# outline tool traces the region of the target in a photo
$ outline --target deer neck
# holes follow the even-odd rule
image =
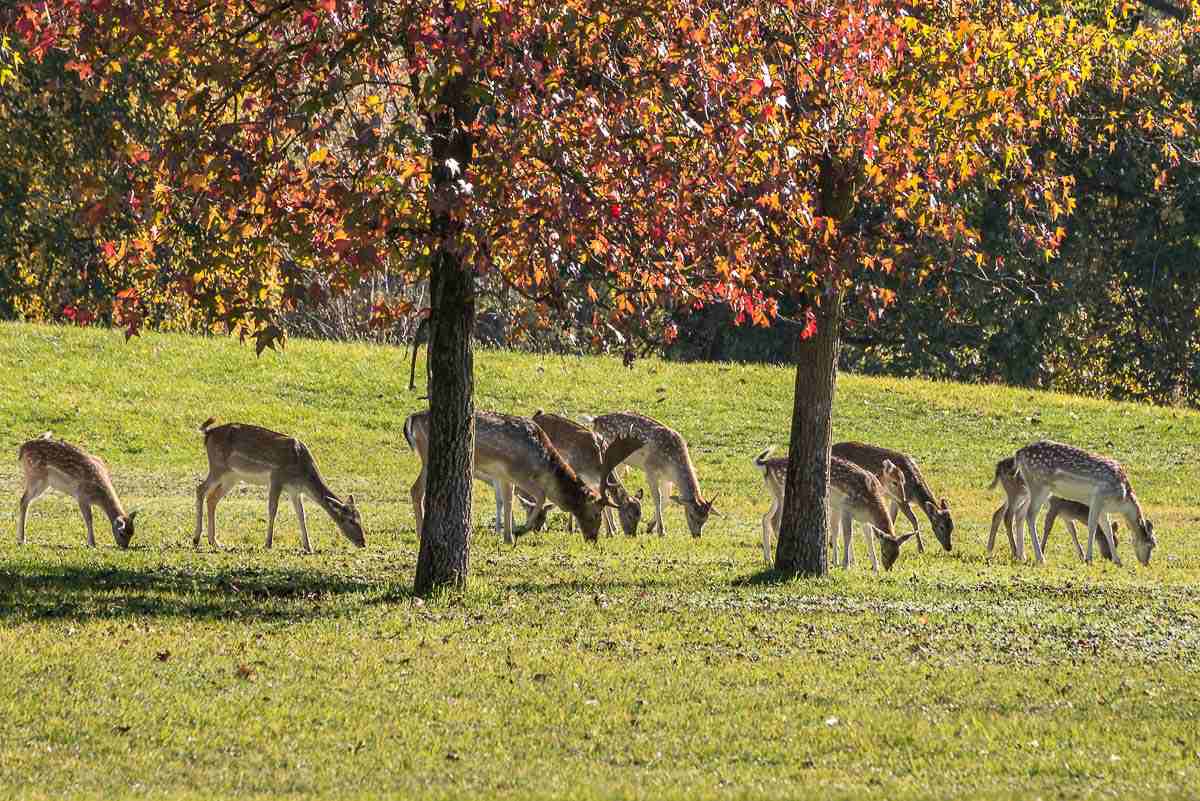
[[[94,497],[94,502],[104,511],[110,522],[125,516],[125,512],[120,502],[111,486],[106,481],[98,487]]]
[[[893,537],[895,534],[893,522],[882,499],[872,499],[867,502],[871,519],[872,525],[886,534]]]
[[[545,488],[547,497],[561,508],[576,514],[581,511],[591,498],[591,491],[583,481],[576,475],[567,471],[558,465],[551,465]]]
[[[319,472],[314,469],[304,480],[304,492],[310,496],[326,513],[333,517],[330,500],[339,500],[337,495],[327,486]]]
[[[670,456],[670,477],[680,498],[693,503],[698,503],[702,496],[695,471],[686,450],[682,450]]]

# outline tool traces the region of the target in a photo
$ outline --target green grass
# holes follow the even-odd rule
[[[841,377],[834,433],[910,451],[957,513],[955,552],[917,555],[910,542],[893,573],[872,575],[859,539],[857,568],[821,581],[763,581],[758,524],[767,500],[750,458],[766,444],[786,445],[793,374],[779,368],[640,362],[630,371],[610,359],[543,358],[484,351],[477,356],[479,406],[528,414],[537,408],[574,413],[634,408],[663,420],[687,436],[705,493],[721,492],[720,510],[698,542],[687,536],[681,509],[669,510],[667,538],[602,539],[597,548],[566,534],[563,515],[509,549],[491,530],[492,499],[478,484],[470,592],[425,604],[409,596],[417,548],[408,493],[418,465],[402,440],[401,421],[422,402],[407,390],[406,353],[384,348],[294,342],[282,353],[262,356],[230,340],[148,335],[125,344],[117,333],[3,324],[0,340],[0,483],[9,499],[0,510],[0,785],[1,798],[466,798],[821,798],[1194,797],[1200,782],[1200,511],[1194,506],[1200,447],[1200,414],[1001,388]],[[988,522],[999,496],[986,490],[996,459],[1043,435],[1109,453],[1124,463],[1160,534],[1152,566],[1139,569],[1125,539],[1126,567],[1078,565],[1061,530],[1041,568],[983,554]],[[357,552],[310,503],[314,556],[301,555],[292,509],[282,504],[274,552],[264,551],[266,497],[260,488],[242,488],[221,504],[218,521],[228,552],[191,549],[193,490],[207,467],[196,426],[209,415],[292,431],[310,445],[333,489],[357,494],[369,547]],[[27,547],[15,546],[18,444],[48,429],[105,457],[127,507],[142,510],[132,550],[117,552],[104,525],[91,552],[73,500],[50,493],[32,509]]]

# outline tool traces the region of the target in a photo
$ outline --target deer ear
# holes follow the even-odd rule
[[[941,506],[942,510],[946,511],[950,511],[950,506],[946,498],[941,498]]]
[[[350,493],[347,498],[345,505],[350,508],[355,508],[355,502],[354,495]]]
[[[644,488],[639,488],[635,496],[636,499],[640,501],[644,498]]]
[[[936,514],[939,510],[937,506],[931,501],[926,501],[924,504],[925,510],[932,515]]]
[[[894,539],[898,546],[910,539],[914,536],[916,532],[910,532]]]
[[[135,510],[128,513],[128,520],[131,524],[133,522],[139,511]]]

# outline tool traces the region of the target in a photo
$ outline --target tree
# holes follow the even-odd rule
[[[416,591],[464,585],[469,569],[473,435],[473,357],[470,338],[477,275],[498,275],[548,313],[577,290],[597,301],[591,324],[601,328],[643,307],[700,295],[682,275],[697,256],[687,229],[701,224],[702,199],[680,192],[671,147],[693,147],[680,77],[694,73],[700,42],[664,49],[659,43],[674,40],[681,3],[531,2],[316,0],[270,4],[184,0],[49,0],[16,4],[0,20],[34,62],[61,51],[77,66],[76,76],[101,96],[118,88],[111,76],[136,70],[149,84],[139,99],[161,110],[163,125],[152,143],[132,140],[124,172],[130,190],[101,206],[129,210],[133,231],[102,246],[111,283],[126,287],[125,314],[136,321],[141,286],[166,287],[233,333],[254,338],[260,351],[281,341],[278,314],[321,293],[302,276],[320,275],[332,290],[345,289],[386,262],[431,280],[431,458]],[[189,255],[198,225],[211,253]]]
[[[879,317],[895,298],[887,283],[917,284],[955,269],[987,274],[1004,266],[983,250],[980,231],[971,218],[981,192],[1001,192],[1014,247],[1045,260],[1055,256],[1066,234],[1063,223],[1074,206],[1074,180],[1061,168],[1055,151],[1042,148],[1042,131],[1053,131],[1065,142],[1078,142],[1080,126],[1072,105],[1086,83],[1131,86],[1122,69],[1126,57],[1154,40],[1153,30],[1119,31],[1119,5],[1106,5],[1098,23],[1083,20],[1068,7],[1045,9],[1012,2],[903,3],[905,2],[742,4],[735,13],[695,14],[689,24],[709,27],[708,38],[721,44],[719,73],[730,76],[721,99],[723,112],[705,131],[722,152],[715,160],[732,179],[739,231],[714,264],[713,280],[748,318],[764,324],[776,317],[780,297],[801,302],[790,468],[775,567],[786,573],[824,574],[830,425],[844,298],[852,299],[869,321]]]

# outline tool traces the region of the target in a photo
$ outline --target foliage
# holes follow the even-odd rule
[[[668,510],[668,537],[610,538],[588,547],[553,514],[550,529],[507,548],[491,530],[491,498],[480,483],[472,593],[419,604],[407,595],[417,545],[406,491],[418,468],[397,427],[418,401],[406,392],[407,355],[394,348],[293,341],[282,354],[253,352],[228,340],[148,333],[125,344],[117,332],[5,324],[0,327],[0,430],[10,454],[22,439],[50,429],[105,456],[122,497],[144,523],[128,552],[86,548],[75,502],[51,492],[30,512],[30,545],[17,549],[11,536],[18,466],[11,457],[0,462],[10,506],[0,551],[0,784],[8,798],[415,797],[791,797],[942,798],[1116,794],[1187,798],[1199,782],[1195,671],[1200,668],[1200,529],[1192,508],[1200,461],[1200,414],[999,388],[844,376],[840,379],[835,436],[887,443],[915,454],[934,489],[951,497],[959,524],[953,554],[906,549],[893,573],[871,576],[860,542],[856,569],[820,582],[773,583],[760,576],[759,522],[768,500],[750,460],[760,448],[786,440],[793,377],[787,369],[639,361],[626,373],[617,358],[543,359],[491,351],[479,360],[480,405],[518,412],[542,407],[572,413],[639,407],[675,426],[689,439],[703,489],[722,492],[723,517],[711,519],[700,541],[686,536],[682,510]],[[1102,449],[1122,460],[1162,539],[1149,569],[1077,565],[1061,529],[1051,541],[1044,569],[983,556],[987,525],[999,496],[986,490],[994,460],[1041,435]],[[357,552],[309,505],[316,556],[300,555],[294,518],[284,503],[274,551],[263,551],[266,499],[262,488],[234,491],[219,509],[227,553],[190,550],[194,487],[206,464],[195,427],[210,414],[282,427],[307,441],[331,486],[361,499],[369,548]]]
[[[147,95],[165,118],[163,132],[129,165],[138,230],[107,252],[135,287],[161,271],[166,260],[179,266],[160,280],[215,319],[269,346],[279,338],[278,312],[346,290],[383,265],[423,276],[433,256],[449,244],[480,274],[493,273],[538,302],[543,317],[572,298],[587,296],[596,329],[640,305],[660,303],[660,287],[687,287],[679,274],[696,256],[683,233],[694,220],[681,205],[669,170],[654,153],[681,125],[674,76],[690,63],[677,52],[656,56],[675,10],[662,2],[613,10],[607,3],[406,3],[383,10],[368,2],[326,0],[259,10],[239,3],[195,4],[186,0],[151,4],[117,0],[86,11],[74,2],[29,4],[13,23],[36,59],[58,47],[73,53],[81,75],[107,91],[110,66],[153,73]],[[465,122],[474,154],[471,163],[431,163],[439,116],[459,95],[477,106],[478,114]],[[464,227],[451,244],[430,229],[432,203],[449,203]],[[179,234],[190,224],[215,246],[197,259]],[[434,199],[435,171],[449,172],[451,194]],[[379,312],[398,316],[412,311],[403,304]]]

